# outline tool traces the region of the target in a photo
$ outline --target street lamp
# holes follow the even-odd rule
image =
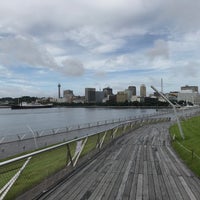
[[[152,89],[156,92],[164,99],[171,105],[174,111],[174,112],[177,122],[180,134],[183,140],[185,139],[185,137],[180,123],[179,118],[177,114],[176,108],[174,104],[163,94],[157,90],[154,86],[151,86]]]

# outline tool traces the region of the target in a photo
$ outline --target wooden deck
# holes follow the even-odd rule
[[[127,200],[142,199],[140,200],[152,199],[165,200],[169,199],[174,200],[185,200],[189,199],[196,200],[200,199],[200,180],[189,170],[185,166],[177,157],[173,150],[170,148],[168,129],[170,123],[164,123],[162,124],[148,125],[137,130],[119,139],[115,144],[110,147],[88,165],[64,182],[40,198],[41,199],[55,200],[59,199],[68,200],[83,200],[88,199],[93,200],[106,199],[113,199],[117,200],[122,199]]]

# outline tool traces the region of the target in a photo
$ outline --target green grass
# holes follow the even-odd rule
[[[12,199],[36,185],[49,176],[53,174],[66,166],[66,155],[67,150],[66,146],[63,146],[58,148],[38,155],[32,158],[22,173],[13,186],[11,191],[10,191],[6,197],[6,199]],[[3,182],[9,178],[10,179],[12,174],[13,175],[16,171],[17,170],[12,170],[7,177],[5,173],[1,173],[1,180],[5,180],[1,182]],[[25,161],[24,159],[22,163],[20,160],[21,164],[16,166],[16,163],[13,163],[13,168],[20,168]],[[75,146],[72,142],[72,144],[70,144],[70,148],[73,152]]]
[[[194,117],[185,121],[181,122],[182,127],[184,135],[185,135],[185,140],[182,140],[181,136],[180,135],[179,130],[177,125],[172,125],[174,126],[170,127],[170,133],[173,138],[174,134],[176,138],[176,140],[172,142],[172,145],[181,158],[196,175],[200,177],[200,160],[192,155],[192,153],[187,151],[182,147],[178,144],[178,142],[191,151],[195,152],[199,157],[200,155],[200,116],[198,117]]]

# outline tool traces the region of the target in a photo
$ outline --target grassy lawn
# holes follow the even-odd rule
[[[174,134],[176,138],[176,140],[172,142],[172,145],[181,158],[196,175],[200,177],[200,160],[194,156],[192,156],[192,151],[198,155],[200,158],[200,116],[198,117],[194,117],[188,120],[184,121],[181,122],[181,123],[185,137],[185,141],[184,139],[183,141],[179,133],[178,127],[177,125],[173,125],[170,129],[170,133],[173,138]],[[181,144],[185,147],[191,151],[189,151],[185,150],[184,148],[179,145]],[[179,142],[180,144],[177,143]]]
[[[17,196],[31,188],[35,185],[39,183],[47,177],[53,174],[61,169],[66,166],[67,149],[66,146],[63,146],[58,148],[51,151],[45,152],[33,157],[30,161],[27,166],[22,173],[13,186],[11,191],[8,194],[5,199],[13,199]],[[3,173],[2,169],[0,169],[1,173],[0,172],[0,177],[1,181],[0,185],[4,182],[9,180],[13,175],[17,171],[18,171],[25,161],[26,160],[23,160],[16,164],[17,163],[10,164],[9,168],[14,168],[9,171],[5,173]],[[75,148],[75,144],[71,143],[73,144],[70,144],[70,148],[73,152]]]

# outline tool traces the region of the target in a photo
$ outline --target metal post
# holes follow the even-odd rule
[[[72,158],[70,149],[69,144],[65,145],[67,146],[67,165],[68,163],[68,157],[70,159],[70,163],[73,168],[73,159]]]
[[[177,122],[180,134],[182,138],[182,139],[186,139],[185,138],[180,122],[179,117],[178,117],[175,105],[165,96],[161,93],[153,86],[150,87],[156,92],[164,99],[171,105],[174,111],[174,112]]]

